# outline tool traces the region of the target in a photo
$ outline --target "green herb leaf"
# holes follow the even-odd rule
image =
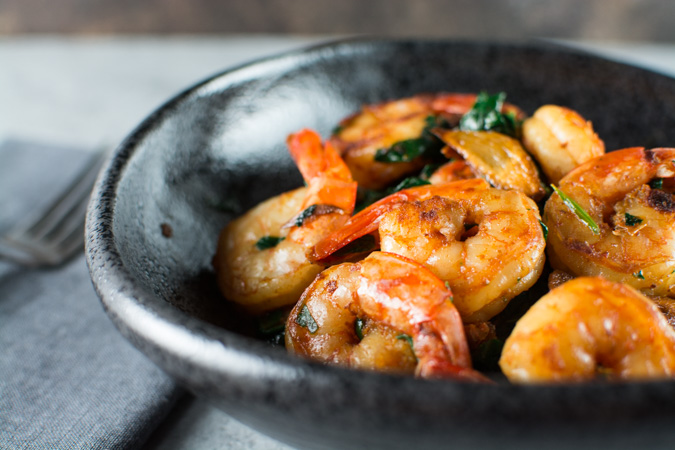
[[[313,215],[317,207],[316,203],[315,205],[310,206],[300,213],[296,218],[294,224],[295,226],[299,227],[303,225],[304,221]]]
[[[539,222],[543,232],[544,240],[546,240],[548,235],[548,231],[549,231],[547,226],[543,221],[539,220]]]
[[[373,235],[367,234],[351,242],[333,253],[333,257],[341,257],[349,255],[371,252],[377,249],[377,243],[375,238]]]
[[[642,270],[638,271],[640,272],[634,273],[633,272],[633,276],[639,279],[644,280],[645,278],[643,274]]]
[[[259,333],[266,336],[276,334],[284,330],[287,316],[287,311],[277,310],[268,313],[262,316],[258,320],[258,329]]]
[[[481,92],[477,97],[472,109],[463,116],[460,120],[459,129],[465,131],[496,131],[517,138],[519,127],[518,121],[513,113],[509,113],[505,114],[501,112],[506,96],[504,92],[499,93],[491,96],[485,92]]]
[[[318,324],[312,316],[307,306],[304,304],[296,318],[296,323],[301,326],[307,329],[312,334],[319,330]]]
[[[423,154],[426,148],[426,141],[422,138],[416,138],[397,142],[388,148],[378,149],[374,157],[375,161],[381,162],[394,163],[409,162]]]
[[[404,340],[409,344],[410,348],[415,356],[416,357],[414,350],[414,345],[413,338],[410,336],[406,334],[401,334],[396,336],[397,341],[398,340]]]
[[[600,228],[590,215],[575,201],[557,188],[555,185],[551,184],[551,186],[565,204],[569,208],[592,230],[594,234],[600,234]]]
[[[262,236],[256,243],[255,246],[260,250],[264,250],[268,249],[273,248],[286,238],[283,237],[273,236]]]
[[[444,147],[444,143],[431,132],[432,129],[441,127],[448,129],[449,125],[444,119],[432,115],[425,118],[425,127],[419,137],[400,141],[387,148],[378,149],[374,157],[375,161],[381,162],[392,163],[409,162],[423,155],[438,158],[442,156],[440,150]]]
[[[643,219],[640,218],[636,216],[634,216],[628,213],[625,213],[625,222],[627,226],[634,226],[639,224],[643,222]]]
[[[363,328],[365,324],[364,320],[358,317],[355,321],[354,325],[354,329],[359,341],[363,340],[364,337],[363,332]]]
[[[652,189],[662,189],[663,187],[663,178],[653,178],[649,183],[649,184]]]
[[[260,337],[266,341],[276,346],[284,345],[285,335],[285,325],[289,310],[285,309],[268,312],[257,320],[257,330]]]
[[[389,191],[387,195],[397,192],[404,189],[426,185],[430,185],[431,183],[424,179],[416,177],[408,177],[403,180],[399,183],[393,188]]]
[[[384,190],[359,190],[358,192],[357,203],[355,207],[355,212],[358,212],[373,203],[387,196],[404,189],[431,184],[429,181],[420,177],[409,177],[404,179],[395,186]]]
[[[442,166],[442,164],[428,164],[424,166],[420,172],[419,177],[420,178],[424,180],[428,180],[433,174],[436,170]],[[450,162],[451,160],[447,161]]]

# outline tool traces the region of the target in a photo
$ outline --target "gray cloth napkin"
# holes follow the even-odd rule
[[[183,393],[174,382],[128,343],[116,330],[105,314],[92,286],[83,254],[79,255],[63,266],[51,269],[25,269],[0,261],[0,449],[102,449],[135,448],[141,446]],[[16,141],[8,141],[0,145],[0,233],[29,210],[46,205],[86,162],[89,154],[83,151]]]

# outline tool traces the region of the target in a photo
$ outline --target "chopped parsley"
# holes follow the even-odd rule
[[[397,341],[398,340],[404,340],[409,344],[410,348],[415,356],[416,357],[414,350],[414,345],[413,338],[410,336],[406,334],[401,334],[396,336]]]
[[[317,204],[315,204],[308,207],[297,216],[294,223],[295,226],[299,227],[303,225],[304,221],[313,215],[317,208]]]
[[[557,188],[554,184],[550,184],[553,189],[559,196],[566,206],[570,209],[592,230],[594,234],[600,234],[600,228],[590,215],[575,201]]]
[[[419,177],[420,178],[424,180],[428,180],[433,174],[436,170],[442,166],[442,164],[428,164],[424,166],[420,172]],[[450,162],[453,160],[450,160],[446,162]]]
[[[355,212],[360,211],[371,204],[385,197],[401,190],[431,184],[429,181],[421,177],[407,177],[393,187],[381,190],[359,190],[358,195],[357,204],[355,207]]]
[[[625,222],[627,226],[634,226],[639,224],[643,222],[643,219],[640,218],[636,216],[634,216],[628,213],[625,213]]]
[[[258,334],[267,341],[276,345],[283,345],[285,333],[285,324],[288,313],[288,310],[275,310],[264,315],[258,319],[257,324]]]
[[[642,270],[641,270],[636,273],[633,273],[633,276],[639,279],[644,280],[645,278],[643,274]]]
[[[300,312],[297,316],[295,321],[299,325],[304,328],[308,329],[311,334],[318,332],[318,324],[312,316],[307,306],[303,305]]]
[[[649,184],[652,189],[662,189],[663,187],[663,178],[653,178],[649,183]]]
[[[260,250],[264,250],[268,249],[273,248],[286,238],[283,237],[267,235],[262,237],[256,242],[255,246]]]
[[[375,238],[372,234],[367,234],[351,242],[333,253],[333,257],[340,257],[362,253],[371,252],[377,249],[377,243]]]
[[[363,328],[365,324],[364,320],[358,317],[355,321],[354,326],[354,330],[360,342],[364,337],[363,332]]]
[[[543,221],[539,220],[540,226],[541,226],[544,238],[544,240],[546,240],[548,235],[548,231],[549,231],[547,226]]]
[[[426,185],[430,185],[431,183],[429,181],[419,177],[408,177],[403,180],[390,190],[389,189],[388,194],[394,193],[404,189]]]
[[[518,121],[513,113],[502,113],[502,108],[507,94],[503,92],[494,95],[490,95],[485,92],[478,93],[478,95],[472,109],[463,116],[460,120],[459,129],[463,131],[493,131],[508,135],[513,137],[517,137],[519,130],[519,125]]]

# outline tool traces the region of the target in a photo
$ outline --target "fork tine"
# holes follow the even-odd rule
[[[92,187],[102,165],[109,154],[101,149],[95,156],[91,158],[72,183],[47,209],[18,224],[4,236],[0,238],[0,256],[25,266],[54,265],[63,262],[84,245],[84,224],[86,208],[90,197]]]
[[[101,149],[87,164],[75,178],[74,182],[58,197],[46,211],[41,211],[39,216],[33,218],[31,222],[19,224],[20,228],[23,224],[23,229],[18,228],[11,231],[11,235],[18,235],[29,236],[34,239],[41,239],[47,237],[57,231],[60,226],[64,225],[64,221],[73,220],[73,215],[83,202],[87,201],[90,195],[93,184],[104,161],[108,153]]]

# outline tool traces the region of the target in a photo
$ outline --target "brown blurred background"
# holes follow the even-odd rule
[[[30,33],[107,34],[186,34],[281,33],[301,35],[324,34],[373,34],[391,36],[463,37],[497,39],[518,39],[537,36],[560,38],[605,40],[633,40],[667,42],[675,40],[675,2],[668,0],[358,0],[69,0],[0,0],[0,36]]]

